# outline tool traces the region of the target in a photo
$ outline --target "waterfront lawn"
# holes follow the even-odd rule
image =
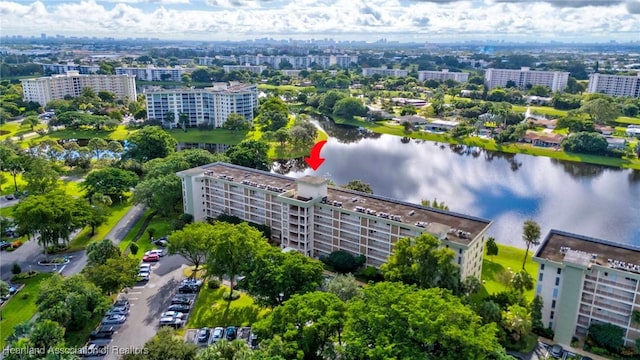
[[[71,242],[69,251],[75,251],[83,249],[92,242],[104,240],[111,230],[130,209],[132,206],[130,202],[127,201],[123,203],[114,203],[110,208],[110,213],[106,222],[102,225],[96,228],[94,236],[91,236],[91,227],[85,227]]]
[[[192,310],[187,323],[186,328],[216,327],[237,326],[249,326],[266,316],[269,311],[256,305],[250,296],[241,292],[239,298],[230,303],[223,299],[223,294],[229,292],[229,288],[225,286],[215,289],[210,289],[204,286],[197,297],[195,304]]]
[[[519,271],[522,266],[522,262],[524,258],[525,250],[507,245],[498,244],[499,250],[498,255],[494,256],[487,256],[485,251],[483,258],[482,279],[483,287],[483,291],[481,291],[481,297],[492,294],[508,290],[508,287],[501,280],[506,272],[510,269],[515,272]],[[538,264],[531,259],[534,253],[530,248],[525,268],[527,272],[532,278],[535,284],[537,280],[538,272]],[[524,293],[526,299],[532,300],[535,294],[534,290],[529,290]]]
[[[2,334],[0,341],[0,348],[6,347],[6,338],[12,335],[16,325],[30,320],[35,314],[37,309],[36,305],[36,301],[39,291],[40,283],[51,276],[51,273],[41,273],[32,278],[18,281],[14,283],[21,283],[26,285],[4,305],[0,311],[2,315],[0,322],[0,334]]]
[[[171,129],[166,131],[180,143],[194,143],[217,144],[225,144],[234,145],[244,140],[247,135],[247,131],[235,131],[224,129],[219,129],[203,130],[192,128],[188,128],[186,132],[181,129]]]

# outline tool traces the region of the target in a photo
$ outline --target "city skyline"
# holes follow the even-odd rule
[[[469,1],[441,0],[410,1],[404,0],[354,0],[303,0],[296,2],[285,0],[260,1],[256,0],[140,0],[34,1],[0,1],[3,35],[39,36],[43,33],[48,35],[112,37],[116,38],[147,37],[168,40],[186,39],[207,41],[242,40],[266,37],[300,39],[325,38],[373,41],[383,38],[393,41],[433,42],[479,40],[594,42],[611,41],[637,41],[640,37],[640,0],[473,0]]]

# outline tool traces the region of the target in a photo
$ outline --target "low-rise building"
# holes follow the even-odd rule
[[[554,341],[563,345],[570,345],[574,336],[584,339],[591,324],[608,323],[621,327],[624,331],[624,343],[631,347],[640,336],[640,323],[634,323],[632,317],[633,311],[640,311],[640,248],[551,229],[532,259],[539,264],[536,292],[543,300],[542,320],[544,325],[554,330]]]
[[[544,147],[560,147],[565,137],[562,135],[549,132],[545,133],[541,133],[530,130],[527,130],[524,136],[524,142],[530,143],[535,146]]]
[[[379,196],[367,194],[328,185],[326,179],[307,175],[297,179],[230,164],[218,162],[176,173],[182,180],[184,211],[193,215],[195,221],[213,219],[224,213],[254,223],[270,226],[272,239],[283,248],[291,248],[309,256],[327,255],[336,250],[345,250],[355,255],[364,254],[368,265],[379,266],[387,261],[397,240],[404,237],[415,237],[422,233],[430,233],[439,238],[443,245],[456,253],[454,262],[460,266],[461,278],[472,276],[480,278],[485,237],[491,221],[456,213],[422,206]]]
[[[444,132],[448,131],[452,129],[456,126],[459,125],[459,121],[445,120],[433,120],[424,126],[425,130],[432,131]]]

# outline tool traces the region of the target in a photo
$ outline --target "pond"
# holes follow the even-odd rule
[[[561,161],[544,157],[486,151],[482,149],[376,134],[350,127],[343,127],[322,120],[321,125],[331,135],[321,154],[327,160],[316,172],[308,168],[302,159],[275,162],[273,171],[295,177],[309,174],[329,177],[337,184],[345,184],[351,180],[358,179],[370,184],[376,194],[418,203],[423,199],[444,201],[453,211],[494,220],[489,234],[502,243],[524,247],[521,234],[523,221],[531,217],[541,225],[543,238],[551,228],[598,238],[640,246],[640,171]]]

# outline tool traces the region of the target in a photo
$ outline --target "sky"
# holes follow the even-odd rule
[[[194,40],[215,41],[253,39],[267,37],[278,39],[322,39],[375,41],[382,38],[400,41],[435,42],[477,40],[599,42],[612,40],[623,41],[640,41],[640,0],[354,0],[90,0],[0,1],[0,35],[40,36],[41,32],[49,35],[112,37],[116,38],[145,37],[175,40]]]

